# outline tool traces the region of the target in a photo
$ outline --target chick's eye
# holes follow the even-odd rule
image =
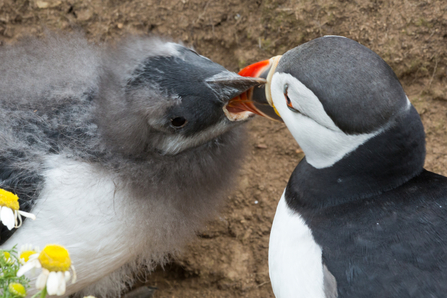
[[[284,95],[286,100],[286,104],[289,109],[290,110],[294,112],[299,113],[299,111],[293,107],[292,103],[288,95],[288,85],[285,85],[284,90]]]
[[[174,128],[180,128],[184,127],[187,123],[188,122],[185,118],[181,117],[175,117],[170,120],[171,122],[171,126]]]

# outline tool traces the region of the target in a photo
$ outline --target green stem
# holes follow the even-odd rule
[[[40,298],[45,298],[47,294],[47,291],[46,286],[45,286],[42,291],[41,294]]]
[[[42,291],[38,291],[38,292],[34,294],[31,298],[36,298],[41,295]]]

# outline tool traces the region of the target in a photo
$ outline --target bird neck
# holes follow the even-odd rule
[[[306,209],[312,209],[316,210],[346,203],[371,197],[395,188],[403,184],[420,173],[423,169],[425,157],[425,133],[419,116],[415,109],[411,106],[407,113],[397,116],[390,127],[364,143],[330,167],[318,169],[309,164],[305,157],[296,167],[286,188],[285,194],[288,206],[297,212],[301,212]]]

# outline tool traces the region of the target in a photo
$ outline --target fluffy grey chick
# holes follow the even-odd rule
[[[242,136],[240,126],[226,118],[222,109],[228,100],[260,82],[237,75],[186,47],[156,38],[134,37],[123,40],[116,47],[91,45],[79,34],[66,37],[51,35],[43,39],[30,39],[16,45],[0,47],[0,187],[15,193],[20,197],[21,209],[35,214],[38,220],[26,221],[18,230],[3,228],[1,234],[1,249],[28,243],[42,247],[50,243],[63,244],[69,251],[78,276],[78,282],[68,286],[66,294],[91,294],[101,297],[117,297],[132,281],[132,272],[142,265],[151,267],[164,262],[169,254],[174,254],[196,230],[215,211],[229,187],[241,159]]]

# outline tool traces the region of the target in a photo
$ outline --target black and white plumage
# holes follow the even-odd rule
[[[78,282],[67,287],[67,295],[73,293],[117,297],[132,281],[132,272],[140,266],[149,266],[166,261],[168,254],[174,254],[215,211],[238,168],[243,138],[240,125],[227,119],[222,109],[230,99],[260,82],[238,76],[190,49],[158,38],[130,37],[114,45],[97,46],[90,44],[80,35],[72,34],[65,37],[51,34],[44,39],[30,39],[15,45],[0,47],[0,118],[0,187],[20,195],[21,209],[34,213],[38,218],[34,221],[25,221],[21,229],[8,231],[4,226],[1,233],[2,249],[29,243],[43,248],[49,242],[64,245],[69,251],[78,276]]]
[[[354,41],[343,37],[329,36],[316,39],[289,51],[281,57],[271,81],[271,94],[274,105],[290,131],[305,153],[305,157],[294,170],[278,206],[271,232],[269,251],[269,269],[274,293],[277,298],[304,297],[445,297],[447,290],[447,178],[423,169],[425,154],[425,134],[419,115],[409,101],[392,69],[374,52]]]

